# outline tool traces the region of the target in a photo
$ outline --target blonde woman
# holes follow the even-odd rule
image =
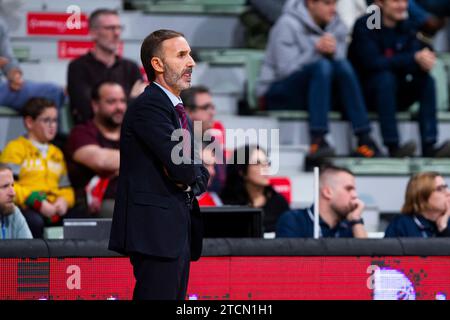
[[[436,172],[424,172],[416,175],[411,178],[408,184],[405,196],[405,202],[402,209],[402,214],[394,219],[387,228],[385,233],[385,237],[420,237],[424,238],[435,237],[450,237],[450,229],[448,225],[450,214],[450,191],[442,176]]]

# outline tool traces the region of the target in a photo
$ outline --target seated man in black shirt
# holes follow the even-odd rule
[[[73,120],[75,124],[83,123],[93,118],[93,113],[90,101],[92,87],[97,83],[107,80],[120,83],[124,90],[127,98],[133,98],[138,96],[143,90],[145,86],[139,68],[135,62],[118,56],[117,52],[121,42],[120,36],[123,28],[120,24],[120,20],[118,14],[115,10],[105,9],[99,9],[92,13],[89,19],[89,26],[90,34],[94,42],[94,48],[86,54],[74,60],[69,64],[68,73],[68,92],[70,100],[70,106]]]

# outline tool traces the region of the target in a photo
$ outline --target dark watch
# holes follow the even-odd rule
[[[349,220],[348,223],[350,226],[353,226],[357,224],[364,224],[364,221],[361,217],[360,219],[354,220]]]

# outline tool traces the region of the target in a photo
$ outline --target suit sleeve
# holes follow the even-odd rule
[[[132,128],[139,140],[155,154],[167,170],[170,177],[177,183],[181,183],[187,185],[193,185],[196,180],[196,173],[192,158],[186,161],[176,164],[177,160],[182,152],[182,143],[172,138],[172,134],[176,129],[172,121],[170,110],[153,102],[143,101],[144,102],[134,104],[135,113],[132,125],[131,123]]]

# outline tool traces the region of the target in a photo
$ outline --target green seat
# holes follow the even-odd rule
[[[378,158],[371,159],[361,158],[333,158],[332,162],[336,165],[348,168],[353,172],[358,175],[409,175],[411,171],[410,166],[410,159],[400,159]]]
[[[13,109],[10,108],[5,106],[0,106],[0,116],[20,116],[18,112]]]
[[[412,159],[412,164],[411,169],[412,173],[415,173],[429,171],[436,171],[444,175],[450,175],[450,159],[442,159],[422,158]]]

